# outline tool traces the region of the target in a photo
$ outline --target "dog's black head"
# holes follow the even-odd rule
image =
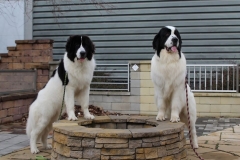
[[[67,41],[66,48],[67,55],[70,60],[74,62],[75,60],[75,59],[80,62],[83,62],[86,58],[90,61],[91,60],[93,55],[95,52],[95,46],[89,37],[84,35],[73,35],[75,36],[70,36]]]
[[[176,28],[171,26],[166,26],[165,28],[164,26],[154,38],[153,43],[152,41],[153,50],[154,48],[157,52],[157,54],[160,58],[160,53],[162,49],[166,49],[168,53],[174,53],[178,52],[179,56],[180,59],[181,57],[181,48],[182,42],[180,34]]]

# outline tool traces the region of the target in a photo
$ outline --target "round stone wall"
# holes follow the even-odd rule
[[[153,117],[141,116],[99,116],[92,120],[86,120],[80,117],[78,121],[72,121],[62,120],[54,123],[53,140],[53,148],[51,158],[53,160],[73,160],[77,159],[92,160],[106,160],[110,159],[112,160],[116,159],[118,160],[125,159],[129,160],[134,159],[140,160],[151,159],[158,160],[162,159],[171,160],[185,159],[187,155],[185,146],[186,142],[183,131],[184,127],[184,123],[173,123],[166,121],[162,122],[156,121]]]

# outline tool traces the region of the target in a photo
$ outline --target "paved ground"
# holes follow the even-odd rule
[[[198,140],[199,140],[200,147],[198,151],[205,159],[230,160],[240,159],[240,118],[198,118],[196,125],[197,131],[197,135],[200,136]],[[24,124],[16,124],[0,125],[0,160],[9,159],[34,159],[35,155],[30,154],[29,147],[29,141],[26,135],[25,136]],[[188,159],[193,160],[197,159],[192,151],[188,145],[189,150],[188,151]],[[46,157],[50,157],[50,150],[45,150],[39,154]],[[184,134],[187,135],[187,129]],[[49,143],[52,141],[49,139]]]

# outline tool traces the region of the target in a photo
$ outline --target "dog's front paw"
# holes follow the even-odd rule
[[[156,120],[165,121],[165,117],[164,114],[158,113],[157,118],[156,116]]]
[[[39,148],[33,148],[35,147],[32,148],[31,146],[31,152],[32,154],[36,154],[40,152],[38,149]]]
[[[180,118],[177,116],[171,116],[170,122],[176,123],[180,121]]]
[[[74,121],[79,119],[73,114],[70,114],[68,117],[69,122],[70,121]]]
[[[96,117],[92,116],[94,115],[88,114],[83,116],[85,117],[83,118],[88,119],[94,119]]]
[[[52,145],[48,145],[43,148],[47,149],[52,149]]]

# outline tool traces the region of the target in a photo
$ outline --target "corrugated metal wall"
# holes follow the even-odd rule
[[[58,6],[54,8],[52,4],[44,0],[35,0],[33,11],[33,36],[35,39],[40,38],[50,38],[54,39],[54,60],[61,59],[64,52],[64,46],[69,35],[80,34],[84,34],[89,35],[96,45],[96,53],[95,57],[99,63],[123,63],[132,60],[150,60],[154,53],[151,44],[154,36],[162,26],[171,25],[176,26],[179,30],[183,39],[183,46],[182,50],[186,55],[189,64],[194,63],[231,63],[240,60],[239,48],[240,28],[240,0],[184,0],[186,1],[170,0],[166,1],[162,0],[102,0],[106,4],[102,4],[109,10],[106,10],[85,0],[81,1],[77,0],[57,0]],[[54,9],[60,12],[53,12]]]

